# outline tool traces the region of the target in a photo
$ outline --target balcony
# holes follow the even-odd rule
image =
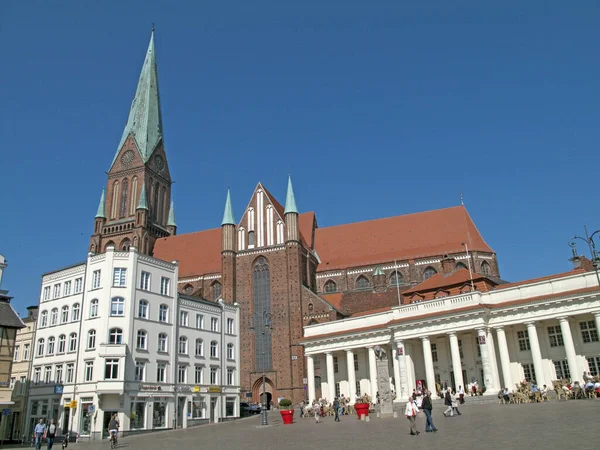
[[[126,344],[99,344],[99,357],[106,358],[112,357],[117,358],[123,357],[127,356],[128,349]]]

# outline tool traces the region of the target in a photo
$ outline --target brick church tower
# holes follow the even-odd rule
[[[91,237],[89,251],[95,253],[103,253],[111,244],[118,250],[128,250],[130,246],[135,246],[142,253],[152,255],[156,239],[176,234],[176,229],[174,209],[171,199],[171,179],[164,144],[153,30],[134,98],[130,110],[127,122],[109,170],[106,188],[102,193],[94,224],[94,232]]]
[[[259,183],[239,223],[235,222],[228,192],[222,224],[222,266],[223,300],[229,303],[237,302],[240,306],[242,320],[240,341],[242,358],[240,371],[242,390],[252,392],[254,401],[258,401],[263,391],[262,374],[266,373],[265,389],[268,401],[277,401],[277,397],[285,397],[297,402],[304,400],[303,380],[304,374],[304,361],[303,348],[299,343],[302,336],[303,304],[302,306],[304,284],[315,276],[309,276],[309,267],[314,272],[317,266],[315,257],[302,238],[299,227],[299,217],[291,181],[289,179],[285,208]]]

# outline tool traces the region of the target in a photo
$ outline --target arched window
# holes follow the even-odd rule
[[[161,207],[162,211],[161,212],[161,216],[159,216],[159,222],[161,223],[165,223],[167,222],[167,218],[169,211],[168,212],[169,205],[166,193],[166,188],[163,186],[161,189]]]
[[[464,263],[460,262],[459,261],[456,265],[456,269],[458,270],[459,269],[467,269],[467,267]]]
[[[96,331],[93,329],[88,331],[87,345],[87,349],[95,349],[96,345]]]
[[[113,241],[110,241],[106,243],[105,248],[105,252],[107,251],[108,247],[114,247],[115,245]]]
[[[116,181],[113,184],[113,194],[111,208],[111,219],[116,219],[117,217],[119,194],[119,183],[120,182]]]
[[[230,360],[234,360],[234,346],[232,343],[228,343],[227,346],[227,359]]]
[[[486,275],[490,275],[491,273],[491,269],[489,263],[488,263],[485,261],[484,260],[481,264],[481,274]]]
[[[78,321],[80,316],[80,305],[79,303],[75,303],[72,307],[72,312],[71,317],[73,322]]]
[[[255,237],[255,232],[253,231],[249,231],[248,234],[248,244],[249,248],[254,248],[255,244],[256,246]]]
[[[154,192],[154,200],[153,202],[154,206],[153,217],[155,221],[158,221],[158,218],[161,217],[162,209],[162,205],[160,199],[160,187],[158,182],[155,183]]]
[[[217,358],[218,352],[218,345],[216,341],[212,341],[210,345],[210,354],[211,358]]]
[[[61,323],[66,323],[68,322],[69,314],[69,307],[66,305],[62,307],[61,316]]]
[[[40,316],[40,327],[47,327],[48,325],[48,311],[42,311],[41,315]]]
[[[190,284],[186,284],[183,289],[184,294],[191,295],[193,292],[193,286]]]
[[[138,311],[138,317],[141,318],[148,319],[149,315],[149,305],[148,301],[144,300],[140,300],[139,302]]]
[[[265,330],[265,312],[270,313],[270,295],[271,291],[270,286],[270,269],[267,260],[261,256],[256,261],[253,270],[253,308],[256,313],[254,332],[255,337],[254,356],[254,370],[259,371],[266,370],[270,370],[272,366],[272,355],[271,334],[262,332]]]
[[[43,356],[44,354],[45,345],[45,341],[43,338],[39,338],[41,339],[38,339],[37,356]]]
[[[327,293],[337,292],[337,287],[336,283],[332,280],[329,280],[325,283],[324,288],[324,292]]]
[[[113,328],[109,330],[109,344],[122,344],[123,340],[123,333],[122,329],[118,328]]]
[[[122,218],[126,216],[127,214],[127,210],[128,188],[128,180],[124,179],[122,183],[120,209],[120,217]]]
[[[437,272],[433,267],[429,266],[425,269],[425,270],[423,274],[423,279],[425,280],[431,277],[436,274],[437,274]]]
[[[164,333],[160,333],[158,336],[158,352],[167,352],[167,344],[168,346],[167,335]]]
[[[57,351],[59,354],[64,353],[65,353],[66,343],[66,335],[62,334],[58,336],[58,347]]]
[[[129,238],[124,238],[120,245],[120,249],[123,251],[129,251],[131,246],[131,242]]]
[[[313,303],[309,303],[308,306],[308,312],[311,313],[313,312],[314,308],[314,307]]]
[[[142,350],[147,350],[147,332],[144,330],[138,330],[137,335],[136,348]]]
[[[77,333],[71,333],[69,337],[69,352],[75,352],[77,349]]]
[[[397,271],[395,271],[391,274],[390,279],[390,285],[395,286],[403,285],[404,283],[404,278],[402,274]]]
[[[113,297],[111,300],[111,310],[110,315],[113,316],[123,316],[124,314],[124,298],[120,297]]]
[[[97,317],[98,315],[98,306],[99,302],[98,299],[93,299],[90,304],[90,310],[89,317],[92,318]]]
[[[367,277],[363,276],[365,275],[361,275],[357,278],[356,283],[356,288],[359,289],[366,289],[370,288],[370,282]]]
[[[179,354],[183,355],[187,355],[188,353],[188,341],[187,337],[183,336],[182,335],[179,339]]]
[[[51,312],[51,316],[50,323],[52,325],[56,325],[58,322],[58,310],[57,308],[53,308]]]
[[[195,342],[195,355],[201,357],[205,356],[204,355],[204,351],[203,340],[198,338]]]
[[[55,339],[54,337],[50,337],[48,338],[47,351],[47,355],[51,355],[54,354],[55,348]]]
[[[212,284],[211,289],[211,297],[214,302],[220,298],[221,298],[222,292],[222,286],[220,282],[216,281]]]
[[[161,304],[159,308],[159,321],[162,322],[168,322],[169,318],[169,309],[167,305]]]
[[[135,211],[137,207],[137,197],[138,185],[138,181],[137,177],[133,177],[132,181],[131,194],[131,198],[129,211],[129,215],[131,216],[135,214]]]

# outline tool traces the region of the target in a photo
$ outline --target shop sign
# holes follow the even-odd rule
[[[77,400],[71,400],[69,404],[69,408],[73,409],[77,408]]]
[[[193,392],[197,393],[200,392],[200,387],[198,386],[194,386],[193,388]]]
[[[221,393],[221,387],[215,386],[211,387],[209,387],[208,390],[209,393]]]
[[[12,414],[11,409],[5,408],[7,409],[2,409],[2,415],[3,415],[7,416]]]
[[[63,386],[61,385],[55,385],[54,388],[54,394],[63,394]]]
[[[141,390],[150,391],[158,391],[162,390],[161,386],[159,385],[142,385],[144,384],[140,385]]]
[[[189,386],[180,386],[176,387],[176,390],[180,392],[191,392],[192,390],[193,389]]]

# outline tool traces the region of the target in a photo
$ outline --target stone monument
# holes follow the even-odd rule
[[[385,350],[378,345],[375,349],[375,353],[377,358],[376,362],[377,376],[377,383],[379,398],[379,403],[378,403],[380,415],[381,418],[389,417],[393,417],[392,392],[391,392],[387,354]]]

